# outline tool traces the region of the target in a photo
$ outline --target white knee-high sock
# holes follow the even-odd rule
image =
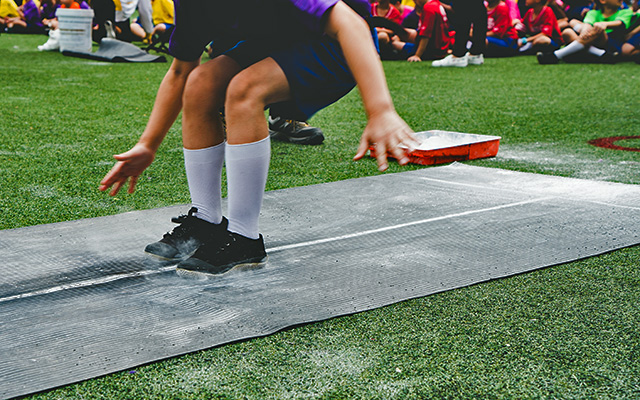
[[[591,46],[588,48],[588,52],[599,57],[603,55],[606,51],[597,47],[593,46]]]
[[[228,230],[252,239],[257,239],[259,236],[258,221],[268,174],[271,153],[270,138],[268,137],[257,142],[235,145],[227,145],[225,161],[226,165],[228,196],[228,213],[229,225]]]
[[[208,148],[193,150],[183,149],[184,153],[185,165],[186,173],[193,206],[198,209],[196,216],[202,219],[216,224],[220,223],[222,219],[221,200],[221,174],[224,163],[225,151],[225,141],[221,144]]]
[[[585,47],[583,44],[576,40],[575,40],[569,44],[561,49],[555,51],[554,53],[558,59],[562,59],[568,55],[576,53],[584,49]]]

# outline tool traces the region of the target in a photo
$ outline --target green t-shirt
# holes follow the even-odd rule
[[[623,21],[625,29],[629,27],[631,19],[633,15],[633,11],[630,9],[620,9],[615,13],[607,18],[604,17],[601,10],[592,10],[587,13],[585,17],[583,22],[592,25],[598,22],[602,22]],[[607,29],[606,32],[609,33],[613,30],[611,29]]]

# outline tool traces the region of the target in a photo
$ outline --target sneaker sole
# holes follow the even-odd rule
[[[237,264],[228,270],[222,273],[218,274],[210,273],[202,271],[196,271],[185,269],[180,268],[176,268],[177,275],[183,278],[200,279],[219,277],[229,274],[234,271],[237,272],[260,269],[267,265],[268,257],[266,257],[261,260],[257,262],[241,263]]]
[[[324,135],[315,135],[308,137],[297,138],[281,134],[275,131],[269,130],[269,132],[271,139],[278,141],[291,143],[295,144],[306,145],[319,145],[323,143],[324,139]]]
[[[187,259],[193,255],[197,249],[195,249],[190,253],[185,256],[181,257],[165,257],[160,255],[145,251],[144,253],[152,258],[163,262],[172,263],[177,263],[179,262]]]

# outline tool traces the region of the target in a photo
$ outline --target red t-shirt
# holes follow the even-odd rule
[[[377,10],[378,1],[374,3],[372,3],[371,8],[371,12],[372,16],[378,16],[383,17],[392,21],[398,24],[402,23],[402,17],[399,11],[394,7],[390,5],[389,7],[389,11],[384,15],[378,15]]]
[[[530,35],[535,35],[541,32],[555,41],[559,44],[563,43],[562,36],[559,30],[557,20],[554,13],[550,7],[544,6],[537,18],[534,18],[534,13],[533,9],[529,9],[525,14],[523,21],[525,28],[525,34]]]
[[[449,31],[448,17],[444,8],[438,0],[431,0],[425,4],[422,15],[419,22],[417,33],[419,38],[430,38],[428,48],[433,48],[445,53],[449,47],[453,45],[454,41],[454,33]]]
[[[518,39],[518,34],[512,24],[509,8],[504,2],[500,2],[493,10],[488,10],[488,27],[487,25],[488,32],[493,32],[494,37],[501,38],[507,38]]]

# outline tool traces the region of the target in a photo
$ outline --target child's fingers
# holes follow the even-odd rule
[[[113,186],[110,192],[109,193],[110,196],[114,196],[117,194],[124,183],[124,181],[117,181]]]
[[[129,180],[129,184],[128,193],[130,194],[134,193],[136,184],[137,184],[138,176],[131,176]]]
[[[387,170],[388,169],[387,154],[387,148],[385,144],[381,143],[377,144],[376,145],[376,157],[379,171],[383,172]]]
[[[366,153],[367,149],[368,151],[369,144],[368,140],[367,140],[363,137],[360,142],[357,152],[353,159],[355,161],[362,159]]]

